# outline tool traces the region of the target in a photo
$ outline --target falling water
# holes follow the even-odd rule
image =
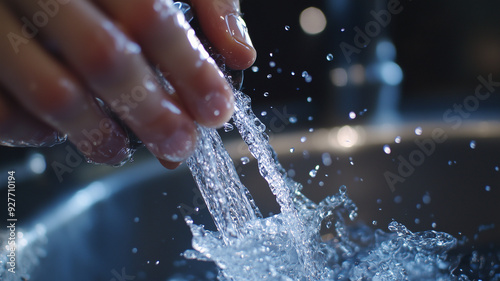
[[[199,141],[196,152],[187,162],[217,227],[218,231],[210,231],[199,225],[194,224],[190,217],[185,218],[193,234],[192,249],[183,253],[186,258],[215,262],[219,269],[219,280],[451,280],[455,277],[450,273],[458,261],[449,259],[446,253],[457,244],[457,240],[449,234],[432,231],[413,233],[404,226],[394,221],[389,226],[389,234],[379,230],[375,231],[364,225],[345,222],[356,220],[357,207],[346,194],[347,187],[341,186],[338,193],[326,198],[317,205],[301,193],[302,186],[288,178],[268,140],[264,126],[251,110],[249,97],[239,91],[235,91],[235,110],[233,122],[257,162],[261,176],[266,180],[282,212],[264,219],[249,192],[239,179],[231,159],[226,151],[216,130],[199,127]]]

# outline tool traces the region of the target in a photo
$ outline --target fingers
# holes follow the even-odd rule
[[[154,65],[158,65],[176,91],[179,98],[190,115],[200,124],[210,127],[218,127],[228,120],[232,114],[234,98],[231,90],[215,63],[209,56],[182,15],[173,5],[172,0],[95,0],[108,14],[122,25],[139,44],[147,59]]]
[[[239,0],[191,0],[192,5],[200,22],[203,31],[218,52],[224,56],[226,64],[231,68],[237,70],[245,69],[251,66],[254,62],[256,58],[256,53],[249,35],[245,22],[241,17]]]
[[[0,91],[0,144],[6,146],[23,147],[36,146],[34,147],[51,146],[61,143],[63,139],[58,132],[34,118],[26,111],[6,99],[4,93]]]
[[[70,139],[88,159],[101,163],[118,164],[128,155],[128,141],[123,131],[116,123],[112,121],[100,110],[91,97],[68,70],[55,60],[31,37],[27,36],[19,21],[14,18],[3,4],[0,4],[0,17],[2,21],[0,28],[0,36],[10,40],[0,40],[0,82],[13,97],[19,103],[32,114],[56,130],[67,134]],[[29,132],[28,126],[24,132]]]
[[[194,147],[196,136],[193,120],[174,98],[168,95],[157,85],[152,72],[141,53],[141,47],[133,41],[91,3],[86,1],[71,1],[59,8],[58,15],[50,20],[50,28],[46,28],[41,31],[48,41],[54,42],[62,56],[81,78],[128,125],[154,155],[162,159],[170,161],[181,161],[189,156]],[[23,10],[33,13],[37,9],[33,2],[23,1]]]

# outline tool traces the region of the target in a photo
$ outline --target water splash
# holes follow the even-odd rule
[[[374,231],[365,225],[354,223],[357,213],[357,207],[347,195],[347,187],[341,186],[338,193],[328,197],[316,205],[301,193],[302,186],[290,179],[278,160],[275,152],[269,144],[265,129],[250,108],[250,98],[237,90],[233,122],[258,164],[260,174],[267,182],[281,209],[281,213],[264,219],[248,191],[239,180],[230,157],[223,147],[221,139],[215,130],[199,127],[199,143],[196,152],[187,162],[198,185],[218,230],[214,232],[194,223],[190,216],[185,219],[193,234],[192,249],[183,253],[186,258],[215,262],[219,268],[219,280],[446,280],[452,280],[451,270],[457,265],[457,261],[448,259],[445,253],[456,245],[457,240],[449,234],[432,231],[414,233],[395,221],[389,225],[390,234],[380,230]]]

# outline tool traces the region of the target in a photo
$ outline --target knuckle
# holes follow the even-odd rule
[[[45,116],[49,118],[59,118],[75,114],[77,108],[82,106],[85,102],[83,95],[79,95],[78,91],[74,84],[66,80],[61,80],[57,81],[48,81],[40,85],[33,93],[32,105],[31,106],[33,110],[42,116]]]
[[[105,23],[100,27],[87,33],[85,37],[85,41],[88,42],[88,46],[82,49],[81,60],[81,66],[85,75],[93,79],[102,80],[104,81],[118,71],[126,59],[124,55],[135,43],[132,43],[126,36],[126,35],[111,23]]]

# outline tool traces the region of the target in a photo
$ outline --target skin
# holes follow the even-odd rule
[[[89,159],[97,163],[118,164],[127,156],[129,141],[123,128],[103,111],[96,101],[97,96],[136,134],[165,167],[174,168],[192,153],[196,140],[195,122],[208,127],[219,127],[230,118],[233,111],[233,94],[221,72],[199,42],[189,26],[170,0],[50,0],[26,1],[0,0],[0,104],[0,143],[12,146],[51,146],[60,142],[59,137],[65,135]],[[190,2],[204,34],[218,52],[224,56],[226,65],[233,69],[245,69],[253,64],[256,54],[241,16],[238,0],[191,0]],[[169,92],[157,82],[152,66],[156,66],[174,89]]]

